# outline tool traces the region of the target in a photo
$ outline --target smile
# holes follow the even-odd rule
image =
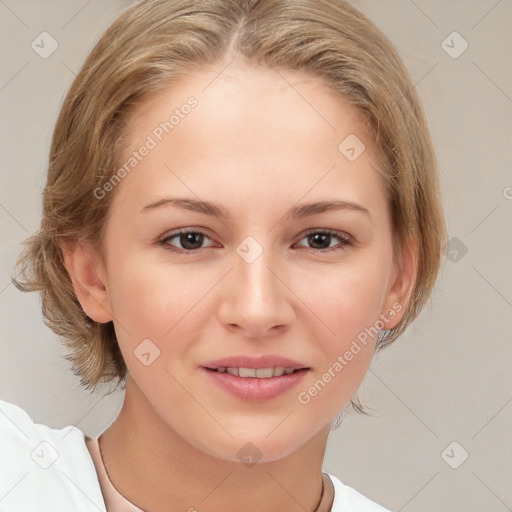
[[[279,377],[285,374],[288,375],[293,373],[298,370],[293,368],[281,367],[256,368],[234,367],[220,367],[212,370],[222,373],[228,373],[228,374],[244,378],[250,378],[265,379],[275,377]]]

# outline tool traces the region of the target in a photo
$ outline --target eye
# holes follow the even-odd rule
[[[352,245],[352,239],[347,235],[341,232],[326,230],[312,230],[307,232],[301,240],[306,240],[306,243],[311,245],[305,247],[323,252],[328,252],[334,250],[343,250],[345,246],[349,246]],[[299,245],[304,247],[305,246],[299,243]]]
[[[166,248],[178,253],[193,253],[207,247],[213,247],[217,246],[206,233],[200,230],[188,230],[184,229],[173,233],[168,234],[158,242]],[[322,252],[328,252],[336,250],[342,250],[346,246],[352,245],[352,239],[347,235],[340,232],[328,230],[311,230],[302,237],[301,242],[305,240],[307,245],[300,243],[296,245]],[[208,245],[202,245],[208,240],[212,242]]]
[[[203,246],[204,240],[211,240],[205,232],[198,230],[181,230],[174,233],[169,234],[159,241],[160,244],[171,250],[173,250],[179,253],[192,252],[208,246]],[[210,246],[216,246],[213,242]]]

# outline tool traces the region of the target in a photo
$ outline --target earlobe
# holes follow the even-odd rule
[[[106,323],[113,319],[110,308],[108,292],[106,285],[106,275],[103,263],[97,251],[88,245],[78,242],[71,244],[62,245],[63,256],[65,265],[71,280],[77,297],[85,313],[93,320],[100,323]]]
[[[411,236],[407,244],[403,249],[403,256],[400,268],[396,267],[393,276],[390,287],[384,306],[382,313],[388,319],[385,329],[391,329],[398,325],[405,313],[413,291],[416,279],[417,267],[417,241]]]

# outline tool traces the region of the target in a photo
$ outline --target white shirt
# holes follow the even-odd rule
[[[35,424],[24,410],[12,404],[0,400],[0,511],[8,512],[107,512],[106,503],[108,503],[108,512],[140,512],[138,508],[119,494],[107,476],[97,448],[97,438],[90,438],[77,428],[70,426],[60,429],[53,429],[43,424]],[[335,487],[335,495],[331,512],[390,512],[350,487],[345,485],[333,475],[329,475]]]

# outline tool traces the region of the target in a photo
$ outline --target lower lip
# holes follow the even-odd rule
[[[223,373],[203,368],[203,369],[214,382],[222,388],[231,394],[246,401],[260,401],[270,399],[282,394],[288,391],[299,383],[308,371],[307,369],[300,370],[288,375],[283,375],[278,377],[262,378],[240,377],[223,372]]]

